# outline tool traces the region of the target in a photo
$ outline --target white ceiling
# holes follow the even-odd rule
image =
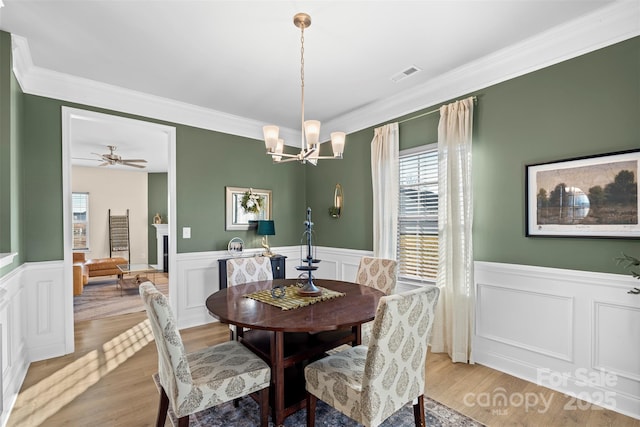
[[[487,77],[480,87],[460,83],[460,75],[479,72],[487,64],[515,58],[524,63],[519,69],[503,67],[506,79],[639,33],[639,28],[601,40],[589,40],[580,45],[571,38],[571,31],[580,36],[585,20],[622,2],[640,11],[640,2],[620,0],[399,1],[59,1],[4,0],[4,7],[0,9],[0,29],[14,34],[14,55],[27,71],[19,79],[21,85],[35,88],[30,92],[109,108],[121,92],[133,100],[145,99],[147,110],[118,105],[116,109],[168,120],[167,106],[183,109],[196,118],[181,120],[176,113],[173,120],[229,132],[222,122],[242,123],[246,130],[233,132],[260,139],[262,123],[282,126],[289,145],[298,145],[300,122],[300,32],[291,22],[295,12],[310,13],[313,25],[305,32],[305,118],[323,121],[323,138],[335,129],[351,132],[395,116],[377,117],[378,113],[391,105],[398,116],[495,83],[496,77]],[[131,134],[110,125],[87,130],[71,144],[91,145],[89,152],[107,153],[106,144],[118,145],[119,154],[128,157],[144,156],[132,147],[147,135]],[[395,84],[390,78],[411,65],[423,70]],[[110,93],[101,104],[92,97],[99,89]],[[45,79],[58,88],[56,94],[41,88]],[[571,44],[574,52],[556,52],[557,47]],[[420,94],[422,101],[398,102]],[[20,56],[15,53],[16,39],[23,48]],[[543,58],[532,64],[534,53]],[[73,92],[72,85],[85,89]]]

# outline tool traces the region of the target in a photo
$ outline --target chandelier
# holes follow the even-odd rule
[[[284,140],[279,137],[279,127],[274,125],[263,126],[265,144],[268,156],[269,154],[275,163],[298,161],[304,164],[309,163],[316,165],[318,159],[342,159],[345,142],[345,132],[331,132],[331,139],[333,156],[319,156],[320,149],[319,142],[320,130],[321,122],[316,120],[305,120],[304,111],[304,30],[311,25],[311,19],[309,15],[304,13],[299,13],[294,16],[293,21],[296,27],[300,28],[301,32],[301,70],[300,74],[301,78],[301,151],[297,154],[290,154],[284,153]]]

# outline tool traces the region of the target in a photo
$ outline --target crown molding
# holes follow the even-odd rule
[[[640,35],[640,3],[634,0],[622,0],[582,17],[553,28],[547,31],[452,70],[430,81],[421,87],[400,93],[390,98],[376,102],[326,123],[326,127],[332,129],[348,129],[350,133],[406,115],[526,74],[631,38]]]
[[[348,134],[461,96],[619,42],[640,35],[640,4],[635,0],[621,0],[603,8],[460,67],[431,80],[427,84],[374,103],[323,124],[325,129],[343,129]],[[14,73],[24,93],[62,100],[240,136],[262,141],[262,122],[177,101],[40,68],[33,64],[27,40],[12,34],[13,60]],[[300,138],[300,131],[281,127],[281,136],[291,145]],[[328,141],[329,135],[323,132],[320,141]]]

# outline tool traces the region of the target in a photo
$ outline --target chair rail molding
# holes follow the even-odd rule
[[[640,297],[626,293],[638,282],[628,275],[623,275],[476,261],[474,268],[476,295],[475,333],[473,339],[473,361],[609,409],[640,419],[640,366],[637,361],[640,353]],[[586,378],[607,380],[585,381]]]

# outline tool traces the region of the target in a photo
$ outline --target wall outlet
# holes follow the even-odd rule
[[[190,239],[191,237],[191,228],[189,227],[183,227],[183,239]]]

